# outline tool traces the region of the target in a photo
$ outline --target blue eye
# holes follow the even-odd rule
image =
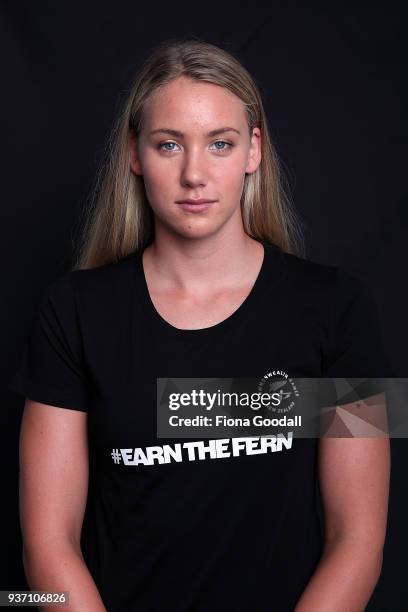
[[[229,148],[231,148],[235,145],[226,141],[220,140],[212,144],[216,145],[220,144],[222,145],[226,145],[228,146],[220,147],[217,146],[215,147],[217,151],[225,151]],[[158,149],[159,149],[165,152],[171,152],[175,150],[174,148],[164,148],[168,145],[174,145],[177,143],[171,142],[166,142],[158,145]]]
[[[176,143],[172,142],[166,142],[159,145],[159,147],[160,149],[166,145],[173,145]],[[162,149],[169,152],[173,150],[174,149]]]
[[[225,141],[220,140],[218,141],[217,141],[213,144],[218,144],[220,143],[225,145],[229,145],[227,147],[223,147],[223,148],[216,147],[216,149],[222,151],[227,150],[227,149],[232,147],[233,146],[232,143],[229,143]]]

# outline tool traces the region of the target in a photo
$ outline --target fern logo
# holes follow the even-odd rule
[[[280,396],[280,400],[277,406],[271,404],[266,408],[270,411],[276,414],[286,414],[294,407],[296,398],[299,397],[299,392],[293,380],[286,371],[277,369],[266,373],[259,382],[258,387],[258,393],[278,394]]]

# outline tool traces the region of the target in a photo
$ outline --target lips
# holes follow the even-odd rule
[[[214,204],[215,200],[203,199],[190,199],[186,200],[177,202],[182,209],[189,212],[197,213],[202,212],[207,210]]]
[[[185,199],[187,200],[177,201],[177,203],[184,204],[192,204],[196,205],[203,204],[211,203],[215,202],[215,200],[205,199]]]

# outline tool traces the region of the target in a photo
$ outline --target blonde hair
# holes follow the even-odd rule
[[[84,220],[80,237],[76,248],[74,269],[91,268],[119,260],[136,251],[141,251],[153,239],[154,221],[153,213],[147,198],[142,177],[133,173],[130,167],[130,135],[140,130],[144,106],[153,92],[159,87],[182,75],[192,79],[216,84],[225,88],[237,96],[244,103],[250,135],[254,126],[260,127],[262,160],[256,171],[245,176],[241,202],[244,231],[253,238],[273,243],[285,251],[302,256],[304,247],[300,221],[292,208],[286,181],[268,130],[267,120],[258,88],[248,71],[231,53],[219,47],[196,38],[190,39],[167,39],[157,46],[146,60],[138,72],[125,102],[109,136],[106,159],[100,167],[88,206],[84,208]]]

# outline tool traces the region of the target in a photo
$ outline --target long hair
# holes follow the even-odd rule
[[[85,208],[81,234],[76,246],[74,269],[91,268],[119,260],[134,252],[141,251],[153,239],[154,227],[153,212],[147,198],[142,177],[133,173],[130,167],[130,136],[140,131],[144,108],[153,92],[159,87],[182,75],[198,81],[204,81],[224,87],[240,99],[244,105],[250,135],[255,125],[261,130],[261,147],[262,159],[256,171],[245,175],[244,184],[240,203],[244,230],[251,237],[273,243],[284,251],[302,256],[304,250],[301,223],[291,204],[287,182],[280,165],[268,128],[267,119],[258,88],[248,71],[234,55],[224,49],[196,38],[190,39],[177,38],[167,40],[159,44],[145,61],[138,72],[110,133],[106,150],[106,158],[100,165],[88,204]]]

